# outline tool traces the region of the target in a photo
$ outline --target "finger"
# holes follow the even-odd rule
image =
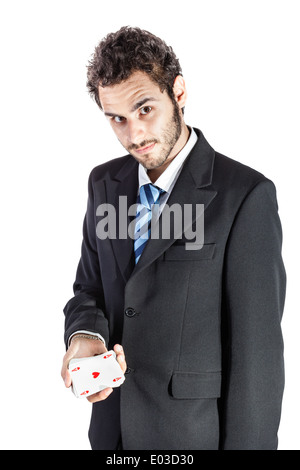
[[[107,388],[95,394],[89,396],[87,399],[90,403],[94,403],[105,400],[113,391],[113,389],[111,388]]]
[[[123,354],[124,356],[124,351],[122,346],[120,344],[116,344],[114,347],[114,352],[117,354],[115,355]]]
[[[70,387],[72,383],[71,376],[68,369],[68,368],[69,367],[64,365],[61,372],[61,375],[67,389],[68,388]]]
[[[72,381],[70,373],[68,369],[67,368],[64,381],[66,388],[70,388],[72,384]]]
[[[117,343],[114,347],[114,350],[116,354],[116,358],[121,368],[123,373],[125,373],[127,366],[124,352],[122,346],[118,344]]]
[[[117,360],[121,368],[123,373],[125,373],[125,372],[127,368],[127,366],[124,354],[123,355],[122,353],[117,355]]]
[[[63,361],[63,363],[61,373],[62,379],[64,380],[65,384],[65,385],[68,389],[71,385],[71,378],[70,374],[68,370],[69,358],[66,354]]]

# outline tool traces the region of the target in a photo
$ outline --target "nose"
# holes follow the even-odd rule
[[[135,145],[139,146],[141,142],[145,139],[145,130],[143,124],[143,123],[138,120],[134,120],[130,121],[128,119],[127,128],[127,134],[128,144],[131,145]]]

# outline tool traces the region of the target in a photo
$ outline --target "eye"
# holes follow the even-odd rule
[[[120,116],[114,116],[112,119],[113,121],[117,123],[121,123],[124,122],[125,118]]]
[[[144,106],[146,107],[142,107],[140,110],[140,112],[142,115],[146,115],[149,114],[152,110],[153,109],[149,106]]]

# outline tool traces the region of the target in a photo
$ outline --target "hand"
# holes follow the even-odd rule
[[[94,340],[93,339],[81,338],[74,336],[68,349],[68,350],[63,359],[63,364],[61,374],[67,389],[71,386],[71,377],[68,368],[69,362],[74,358],[89,357],[105,353],[107,349],[102,341]],[[113,388],[106,388],[100,392],[91,396],[87,397],[88,401],[94,403],[105,399],[113,392]],[[122,346],[116,344],[114,347],[114,352],[115,350],[117,360],[120,365],[124,374],[125,370],[126,372],[127,367],[123,350]]]
[[[71,377],[68,368],[69,362],[74,358],[89,357],[106,353],[107,349],[102,341],[92,339],[84,338],[75,335],[72,339],[69,347],[63,359],[63,364],[61,374],[67,388],[71,387]]]
[[[114,350],[116,354],[116,358],[121,368],[123,373],[125,373],[127,366],[125,358],[125,355],[122,346],[118,344],[114,345]],[[101,401],[105,399],[113,392],[113,388],[107,388],[93,395],[91,395],[86,399],[91,403],[95,403]]]

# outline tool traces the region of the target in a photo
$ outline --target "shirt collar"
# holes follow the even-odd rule
[[[155,186],[157,186],[167,192],[169,191],[172,184],[174,180],[179,173],[184,162],[187,157],[196,143],[198,138],[192,126],[190,136],[186,144],[176,157],[172,161],[166,169],[159,177],[155,182]],[[144,165],[139,164],[139,188],[145,184],[152,183],[147,173],[147,170],[142,166]]]

